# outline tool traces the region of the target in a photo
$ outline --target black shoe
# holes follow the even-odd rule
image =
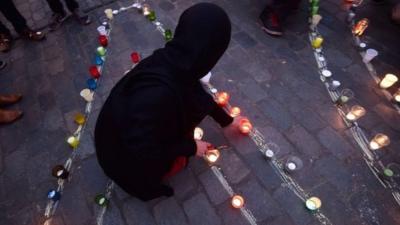
[[[50,31],[54,31],[58,29],[61,25],[68,17],[66,14],[67,13],[62,14],[56,13],[55,12],[52,16],[49,26]]]
[[[4,61],[0,61],[0,70],[4,69],[7,65],[8,64]]]
[[[91,21],[90,17],[86,14],[85,14],[78,9],[75,9],[73,12],[74,17],[78,20],[80,24],[85,25],[87,25],[91,23]]]
[[[283,34],[283,30],[280,24],[278,16],[274,13],[272,12],[268,12],[268,10],[265,10],[260,16],[261,21],[263,25],[262,28],[265,32],[271,35],[276,36],[282,36]]]
[[[387,1],[383,0],[372,0],[373,3],[377,5],[381,5],[385,3]]]

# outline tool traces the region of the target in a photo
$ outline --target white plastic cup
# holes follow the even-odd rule
[[[368,63],[379,54],[378,53],[375,49],[367,49],[365,54],[363,60],[364,63]]]

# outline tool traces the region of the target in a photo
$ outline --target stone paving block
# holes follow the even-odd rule
[[[236,152],[232,149],[226,149],[221,151],[220,150],[221,155],[220,158],[217,163],[222,169],[223,173],[226,177],[230,183],[236,184],[243,180],[250,172],[250,171],[240,158],[238,157]]]
[[[5,171],[6,173],[11,175],[15,178],[18,178],[22,176],[26,172],[25,168],[26,162],[29,158],[28,159],[28,154],[25,150],[21,148],[7,155],[5,155],[4,159]]]
[[[323,149],[322,147],[316,139],[301,126],[299,125],[294,125],[289,131],[285,133],[286,137],[295,145],[300,152],[306,155],[311,158],[315,159],[320,157],[319,156],[323,153]]]
[[[343,159],[347,158],[353,154],[350,154],[354,151],[352,146],[350,146],[344,138],[330,127],[328,127],[318,132],[317,136],[318,138],[320,143],[334,155],[339,159]]]
[[[124,225],[126,224],[124,220],[123,216],[120,209],[117,205],[114,200],[111,200],[109,205],[103,218],[103,224],[112,225]],[[97,208],[99,209],[98,205]]]
[[[232,38],[236,41],[237,41],[239,45],[240,45],[244,48],[247,49],[255,46],[258,43],[247,33],[242,31],[242,32],[237,33],[232,35]]]
[[[199,179],[203,186],[211,202],[215,205],[221,204],[229,198],[230,198],[229,194],[225,190],[220,182],[211,169],[210,169],[199,175]]]
[[[308,211],[304,205],[304,202],[295,195],[291,190],[286,187],[282,187],[278,189],[273,193],[273,197],[281,206],[283,208],[293,221],[296,221],[296,224],[302,225],[306,225],[317,224],[317,219]]]
[[[222,224],[220,217],[216,214],[215,210],[211,205],[204,194],[200,193],[199,193],[183,203],[184,210],[188,219],[190,224],[193,225],[218,225]]]
[[[174,195],[177,199],[182,200],[183,200],[189,197],[190,195],[198,190],[199,186],[190,168],[186,168],[176,175],[169,180],[169,182],[171,186],[174,190]]]
[[[398,113],[393,107],[388,104],[382,103],[380,103],[374,107],[374,110],[385,122],[387,124],[392,128],[397,131],[400,131],[400,118]]]
[[[78,166],[73,177],[79,180],[79,184],[84,191],[89,195],[89,201],[93,202],[94,196],[98,194],[104,192],[109,179],[104,173],[98,162],[96,157],[92,157],[88,159],[80,162],[79,162]]]
[[[292,154],[296,152],[295,148],[293,146],[283,134],[274,127],[272,126],[264,126],[266,127],[261,127],[259,128],[259,132],[264,136],[266,145],[271,144],[271,148],[276,148],[276,144],[278,149],[275,152],[275,156],[279,159],[280,159],[290,154]]]
[[[274,100],[270,98],[264,100],[260,102],[259,107],[266,117],[268,117],[281,131],[285,131],[287,130],[292,126],[293,122],[292,116],[290,114],[287,109],[286,109],[280,104]]]
[[[236,191],[241,194],[245,199],[245,204],[247,208],[251,211],[257,220],[257,221],[261,221],[269,218],[273,218],[277,216],[282,215],[282,210],[279,205],[264,188],[260,185],[256,179],[252,178],[245,182],[239,185]]]
[[[125,200],[123,204],[123,214],[126,220],[127,224],[128,225],[153,225],[157,224],[148,207],[145,203],[135,198],[130,198],[126,200]]]
[[[232,207],[229,200],[219,206],[218,211],[219,215],[221,215],[223,222],[223,224],[236,225],[246,225],[250,224],[245,218],[239,210]]]
[[[292,220],[288,215],[284,215],[277,217],[273,219],[268,219],[257,224],[262,225],[283,225],[281,224],[289,225],[293,225],[295,224]]]
[[[184,225],[188,224],[183,211],[174,198],[167,198],[167,199],[163,201],[156,205],[153,209],[155,218],[158,224],[169,225]]]
[[[264,91],[259,85],[259,84],[252,79],[250,78],[246,78],[239,83],[238,84],[239,89],[250,99],[251,99],[255,102],[256,102],[263,99],[267,97],[267,95]]]
[[[315,113],[317,113],[321,119],[327,122],[328,122],[329,125],[336,130],[342,130],[346,128],[346,126],[344,122],[333,103],[329,102],[326,103],[321,105],[315,109]]]
[[[64,220],[68,224],[85,224],[93,220],[93,215],[89,208],[83,193],[78,185],[66,185],[57,211],[62,214]]]

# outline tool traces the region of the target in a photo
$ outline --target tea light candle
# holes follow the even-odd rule
[[[313,211],[317,210],[321,207],[322,203],[320,199],[317,197],[312,197],[306,200],[306,206],[309,210]]]
[[[243,119],[239,122],[239,129],[241,133],[245,134],[249,134],[251,131],[253,127],[249,120],[245,118]]]
[[[384,147],[389,145],[390,144],[390,140],[388,136],[384,134],[378,133],[370,142],[370,147],[372,150],[376,150]]]
[[[366,110],[362,107],[358,105],[354,105],[356,106],[352,106],[351,111],[347,113],[346,118],[347,120],[351,121],[355,121],[357,120],[366,114]]]
[[[107,9],[103,12],[105,13],[107,18],[111,20],[113,19],[113,10],[111,9]]]
[[[205,159],[210,163],[215,163],[219,158],[220,157],[220,153],[218,149],[214,149],[206,151],[205,155]]]
[[[172,31],[170,29],[166,29],[164,33],[165,40],[168,41],[172,40],[173,36]]]
[[[265,156],[270,159],[271,158],[275,157],[274,156],[274,152],[272,150],[268,149],[265,151]]]
[[[241,111],[239,107],[232,107],[230,110],[230,114],[232,117],[236,117],[240,115]]]
[[[221,106],[222,107],[226,105],[227,105],[228,102],[230,98],[229,94],[225,92],[218,92],[216,95],[216,100],[217,104]]]
[[[380,83],[380,87],[384,89],[388,88],[394,85],[398,80],[397,76],[396,76],[393,74],[386,74],[384,78],[382,79]]]
[[[98,66],[92,66],[89,68],[89,72],[92,77],[96,79],[98,79],[100,76],[100,72],[97,67]]]
[[[54,202],[59,201],[61,197],[61,193],[53,189],[49,190],[47,194],[47,198],[53,200]]]
[[[314,49],[318,49],[321,48],[322,44],[324,40],[322,37],[323,36],[319,36],[315,38],[312,42],[312,46]]]
[[[289,162],[286,164],[286,168],[290,171],[292,171],[296,170],[297,167],[295,163],[291,162]]]
[[[99,42],[101,46],[106,47],[108,46],[108,40],[106,35],[100,35],[99,38]]]
[[[365,18],[361,20],[353,27],[352,31],[353,33],[353,34],[357,36],[361,36],[365,31],[368,26],[369,22],[370,21],[366,18]]]
[[[75,116],[74,120],[76,124],[81,125],[83,125],[84,124],[86,120],[85,115],[84,115],[81,113],[77,113]]]
[[[234,208],[239,209],[243,207],[244,205],[244,198],[242,196],[238,195],[234,195],[231,200],[231,204]]]
[[[154,11],[150,11],[150,12],[147,16],[148,20],[152,22],[156,20],[156,15]]]
[[[57,178],[62,179],[67,179],[69,174],[69,172],[63,167],[65,166],[60,165],[56,165],[52,170],[52,175]]]
[[[134,64],[136,64],[140,62],[140,54],[138,52],[135,52],[131,53],[131,59]]]
[[[99,206],[103,206],[104,207],[108,205],[109,201],[106,197],[106,196],[102,194],[97,194],[99,195],[96,195],[95,199],[95,203],[99,205]]]
[[[93,92],[89,89],[83,89],[80,93],[81,97],[85,99],[85,101],[89,102],[93,101],[94,92]]]
[[[97,26],[97,31],[98,31],[100,35],[106,35],[107,34],[106,29],[107,28],[103,25],[102,25],[98,27]]]
[[[394,95],[393,94],[394,99],[396,102],[400,103],[400,87]]]
[[[391,169],[387,168],[385,168],[384,171],[383,170],[385,176],[388,177],[393,177],[394,173]]]
[[[194,139],[197,140],[201,140],[204,134],[203,130],[201,128],[197,127],[194,129]]]
[[[96,55],[95,59],[95,63],[98,67],[99,66],[103,65],[104,62],[101,56],[97,55]]]
[[[330,91],[336,91],[341,84],[339,81],[333,80],[330,84],[329,82],[329,87],[328,87]]]
[[[90,90],[95,90],[97,87],[97,83],[95,79],[91,78],[87,80],[87,85]]]
[[[102,46],[101,46],[97,48],[97,54],[100,56],[105,56],[106,54],[106,49]]]
[[[71,147],[74,149],[78,147],[79,143],[79,139],[78,138],[74,136],[71,136],[67,138],[67,142],[70,146]]]
[[[151,10],[149,5],[147,4],[143,4],[142,7],[142,12],[144,16],[148,16],[150,14]]]
[[[350,99],[354,97],[354,93],[349,89],[344,89],[341,93],[337,100],[336,99],[336,104],[338,105],[342,105],[349,101]]]

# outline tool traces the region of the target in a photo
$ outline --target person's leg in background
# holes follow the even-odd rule
[[[59,27],[62,23],[67,18],[67,14],[63,7],[62,3],[58,0],[47,0],[49,6],[53,12],[53,13],[49,27],[51,31],[53,31],[59,28]],[[79,4],[74,0],[65,0],[68,9],[82,25],[86,25],[90,23],[91,21],[88,15],[83,14],[79,9]]]
[[[278,36],[284,35],[283,34],[283,29],[281,25],[281,21],[285,19],[288,16],[295,10],[297,9],[301,0],[274,0],[269,4],[268,4],[262,12],[260,16],[261,21],[263,25],[262,29],[267,33],[271,35]]]
[[[13,0],[0,0],[0,10],[6,18],[10,21],[14,28],[16,32],[24,38],[35,41],[40,41],[45,37],[44,33],[40,32],[36,32],[32,30],[28,27],[25,19],[19,12],[12,1]],[[1,23],[0,29],[5,32],[2,36],[0,42],[6,47],[2,51],[8,51],[11,46],[11,41],[12,39],[10,33],[7,28]],[[4,45],[4,43],[9,43],[7,44]],[[7,31],[9,32],[7,36]]]
[[[11,46],[11,42],[12,38],[10,32],[6,26],[2,23],[0,21],[0,51],[2,52],[6,52],[10,50]]]

